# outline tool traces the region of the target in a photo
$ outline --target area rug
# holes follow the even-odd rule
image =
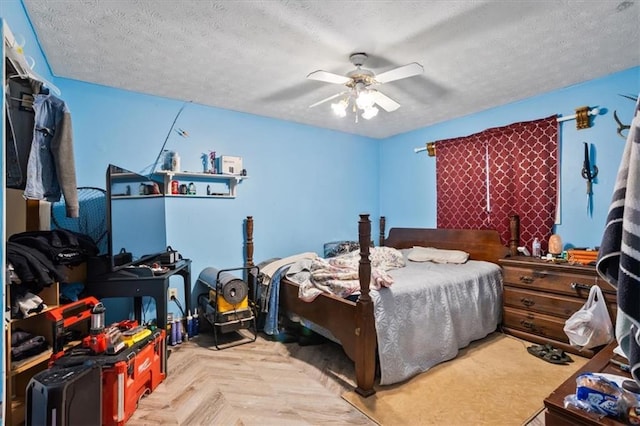
[[[461,350],[455,359],[443,363],[403,383],[386,386],[376,386],[376,394],[368,398],[363,398],[351,390],[341,396],[374,421],[383,426],[392,425],[522,425],[543,406],[543,400],[556,388],[589,360],[572,354],[573,362],[567,365],[553,364],[532,356],[526,349],[531,343],[500,333],[494,333],[483,340],[473,343]]]

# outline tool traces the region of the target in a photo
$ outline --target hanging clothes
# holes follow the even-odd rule
[[[8,166],[7,186],[24,190],[24,198],[57,202],[64,194],[67,217],[79,217],[79,211],[72,134],[71,116],[68,107],[64,101],[50,93],[43,87],[41,82],[31,78],[10,78],[6,86],[6,96],[8,129],[11,133],[7,140],[7,161]],[[15,170],[19,166],[20,174]]]

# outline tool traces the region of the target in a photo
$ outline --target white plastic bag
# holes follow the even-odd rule
[[[571,345],[585,349],[589,349],[609,343],[614,337],[614,332],[612,323],[608,313],[606,303],[600,287],[593,285],[590,290],[589,296],[587,301],[581,309],[577,311],[565,322],[564,331],[568,337]]]

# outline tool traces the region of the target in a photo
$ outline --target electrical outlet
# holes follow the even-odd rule
[[[172,298],[176,298],[177,300],[178,295],[177,288],[169,288],[168,291],[168,296],[170,301]]]

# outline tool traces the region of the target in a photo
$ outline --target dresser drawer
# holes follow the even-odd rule
[[[597,276],[554,271],[545,269],[544,266],[533,268],[508,266],[503,268],[503,275],[504,283],[510,285],[537,291],[547,291],[555,293],[587,299],[590,287],[596,284],[600,286],[604,293],[607,302],[616,303],[616,295],[611,286]]]
[[[544,314],[512,308],[505,306],[503,309],[503,325],[508,328],[512,328],[517,329],[543,337],[567,343],[570,341],[563,330],[565,323],[564,319]]]
[[[505,306],[523,309],[565,318],[569,318],[575,312],[581,308],[584,304],[585,300],[577,298],[549,293],[538,292],[514,287],[505,286],[503,294],[503,302]]]

